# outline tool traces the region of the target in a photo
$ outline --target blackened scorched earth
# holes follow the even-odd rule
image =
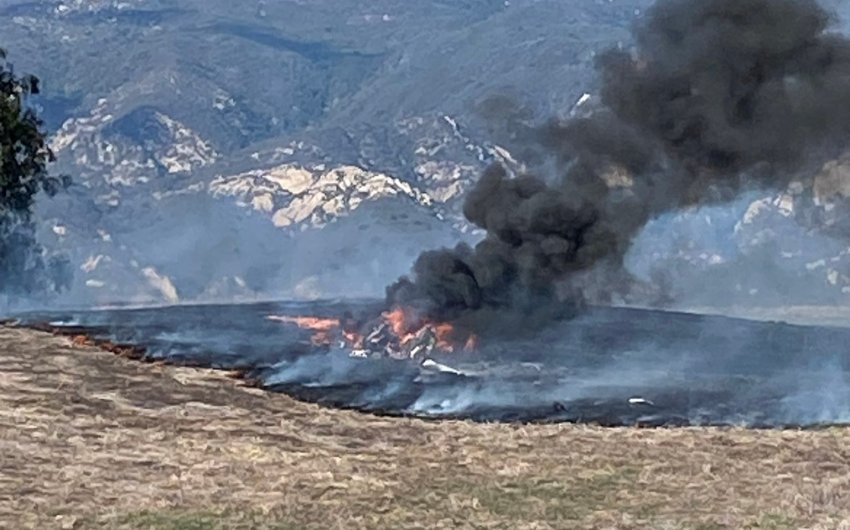
[[[432,360],[452,368],[452,372],[410,361],[351,358],[349,348],[313,346],[309,331],[266,318],[270,315],[312,315],[338,318],[347,312],[368,314],[379,311],[380,303],[358,302],[275,303],[40,313],[21,315],[23,323],[49,322],[59,326],[83,326],[95,337],[142,346],[150,357],[217,368],[246,370],[268,389],[326,405],[379,413],[493,421],[571,421],[618,425],[685,425],[809,426],[850,422],[850,329],[788,325],[708,316],[633,309],[595,308],[572,320],[556,324],[531,339],[482,341],[476,351],[437,355]]]

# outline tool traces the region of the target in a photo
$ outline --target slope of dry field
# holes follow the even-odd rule
[[[137,363],[61,338],[28,330],[0,327],[0,528],[290,529],[301,528],[670,528],[850,528],[850,430],[834,429],[802,432],[711,429],[637,430],[558,425],[546,426],[491,425],[378,418],[351,412],[329,410],[248,388],[218,372]]]

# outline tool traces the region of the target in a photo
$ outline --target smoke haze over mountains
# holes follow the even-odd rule
[[[413,306],[430,317],[459,320],[478,329],[486,322],[500,326],[521,316],[523,324],[544,322],[581,302],[581,285],[573,285],[565,303],[557,291],[580,272],[603,269],[614,291],[627,276],[622,267],[624,256],[641,227],[658,215],[684,207],[726,201],[753,189],[783,190],[794,179],[810,177],[827,161],[841,154],[850,139],[850,40],[829,32],[830,16],[813,0],[660,0],[634,28],[635,50],[613,49],[597,57],[597,68],[602,82],[600,107],[589,115],[550,124],[539,131],[539,141],[558,162],[560,176],[552,178],[524,173],[515,178],[498,165],[487,170],[465,200],[464,215],[488,234],[479,244],[423,253],[414,265],[412,279],[404,278],[388,289],[389,303]]]
[[[37,102],[57,155],[56,173],[74,177],[69,192],[37,201],[33,230],[50,255],[67,255],[74,278],[55,304],[97,306],[382,296],[388,282],[406,273],[421,251],[468,243],[460,253],[429,253],[397,297],[451,316],[540,312],[530,322],[571,314],[581,302],[692,308],[699,305],[845,304],[850,296],[850,252],[842,234],[850,233],[850,156],[810,179],[841,135],[840,108],[835,106],[809,141],[782,148],[819,118],[839,93],[842,41],[827,31],[846,31],[850,7],[842,0],[818,0],[834,21],[812,3],[782,3],[758,14],[753,2],[721,4],[664,3],[669,14],[658,18],[650,0],[567,2],[559,0],[471,1],[335,0],[265,2],[252,9],[223,0],[121,1],[0,0],[0,33],[18,72],[37,74],[44,82]],[[751,81],[739,74],[759,52],[766,58]],[[786,103],[765,97],[772,91],[789,96],[794,114],[772,112]],[[732,38],[721,37],[722,51],[703,46],[725,24]],[[750,124],[733,113],[747,113],[747,104],[762,105]],[[680,94],[687,83],[700,84],[701,98]],[[733,10],[732,22],[711,14],[711,6]],[[636,69],[638,55],[655,58],[648,70]],[[737,80],[735,91],[722,89],[729,79]],[[800,176],[803,185],[783,186]],[[487,229],[492,235],[475,251]]]

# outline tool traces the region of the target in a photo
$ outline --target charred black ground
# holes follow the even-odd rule
[[[708,316],[631,309],[589,308],[575,318],[553,324],[532,337],[482,341],[474,352],[435,352],[427,359],[394,360],[385,356],[356,358],[348,346],[312,344],[312,331],[267,317],[271,315],[309,315],[338,317],[346,312],[374,312],[381,303],[279,303],[221,306],[182,306],[150,309],[33,314],[22,317],[25,323],[52,322],[50,326],[126,346],[109,349],[131,357],[186,365],[239,370],[265,388],[326,405],[384,414],[491,421],[571,421],[618,425],[683,425],[812,426],[850,422],[850,330],[759,322]]]
[[[830,16],[813,0],[659,0],[634,27],[634,50],[610,50],[598,58],[602,103],[592,114],[538,129],[539,143],[558,161],[559,175],[551,177],[529,174],[514,176],[501,167],[488,168],[466,199],[464,213],[471,222],[487,231],[485,239],[473,248],[465,245],[421,254],[410,275],[388,288],[388,304],[412,307],[431,318],[457,321],[477,331],[518,331],[573,313],[582,303],[584,287],[578,273],[593,270],[612,292],[624,287],[623,258],[637,232],[653,217],[682,207],[728,200],[748,189],[781,189],[844,150],[850,138],[850,40],[829,32]]]

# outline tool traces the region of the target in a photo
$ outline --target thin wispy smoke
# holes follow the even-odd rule
[[[536,132],[539,141],[559,163],[558,178],[526,174],[514,178],[499,166],[488,169],[466,199],[464,213],[470,221],[488,232],[476,247],[464,246],[421,254],[410,275],[388,288],[388,303],[415,307],[429,316],[460,321],[471,327],[505,329],[506,322],[521,322],[522,327],[571,313],[582,301],[578,272],[606,269],[612,291],[627,277],[621,262],[634,237],[647,222],[662,213],[689,206],[725,201],[751,189],[780,189],[842,151],[850,142],[850,40],[829,32],[830,16],[814,0],[659,0],[634,27],[634,49],[607,51],[596,62],[601,82],[601,105],[591,115],[549,124]]]
[[[19,308],[34,304],[42,303],[58,292],[67,288],[71,281],[72,272],[67,257],[56,255],[50,255],[37,241],[35,223],[30,219],[29,215],[0,210],[0,315],[12,307]]]

